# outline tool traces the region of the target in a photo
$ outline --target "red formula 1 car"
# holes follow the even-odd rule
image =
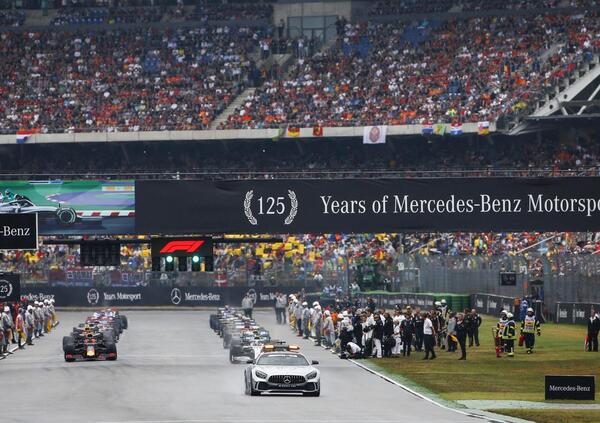
[[[110,332],[102,331],[97,326],[93,325],[85,324],[83,328],[74,328],[72,335],[63,337],[63,348],[65,361],[70,362],[78,360],[117,360],[117,350],[115,341]]]

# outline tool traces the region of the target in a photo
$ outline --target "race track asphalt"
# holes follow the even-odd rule
[[[61,324],[53,333],[37,341],[35,345],[0,362],[0,405],[0,421],[36,423],[70,422],[201,423],[217,422],[256,423],[306,423],[353,422],[386,423],[406,421],[436,423],[485,421],[439,407],[413,395],[320,348],[312,346],[306,341],[299,342],[308,358],[320,361],[322,388],[321,397],[273,396],[251,397],[243,394],[243,370],[247,364],[229,364],[227,351],[223,349],[221,339],[209,329],[209,311],[128,311],[129,328],[118,344],[118,362],[87,362],[65,363],[62,354],[62,337],[87,314],[79,312],[59,312]],[[286,326],[275,325],[274,313],[260,312],[254,317],[272,332],[274,338],[298,342]]]

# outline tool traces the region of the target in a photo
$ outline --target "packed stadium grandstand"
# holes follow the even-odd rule
[[[546,377],[575,377],[582,386],[599,370],[595,358],[600,321],[600,0],[0,0],[0,368],[12,388],[2,393],[6,421],[184,422],[249,420],[271,423],[282,421],[281,406],[252,408],[238,398],[242,378],[246,395],[274,394],[270,404],[286,403],[292,422],[397,421],[399,415],[410,421],[600,422],[599,400],[556,389],[570,398],[542,389]],[[319,397],[321,376],[326,401],[296,408],[288,393]],[[496,381],[499,374],[514,374],[516,362],[525,376],[509,387]],[[52,390],[31,390],[26,382],[42,374],[54,385]],[[108,360],[101,374],[70,362]],[[584,407],[545,400],[588,400]],[[56,357],[57,332],[62,332],[63,357]],[[240,353],[246,368],[231,366]],[[323,363],[306,359],[304,349]],[[274,366],[260,360],[276,357]]]

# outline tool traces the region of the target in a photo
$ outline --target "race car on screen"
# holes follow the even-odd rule
[[[28,214],[37,213],[40,218],[53,218],[60,226],[71,226],[79,219],[76,212],[73,208],[63,207],[60,204],[56,206],[52,205],[44,206],[37,206],[28,197],[17,194],[8,198],[5,194],[2,202],[0,202],[0,214]],[[8,201],[6,200],[12,198]]]
[[[241,359],[248,360],[253,360],[261,353],[265,344],[272,340],[269,333],[265,328],[260,328],[257,330],[246,330],[240,334],[239,338],[233,338],[231,342],[229,358],[231,363],[234,363]]]
[[[99,328],[92,325],[87,324],[82,328],[74,328],[72,334],[63,338],[64,361],[71,362],[78,360],[117,360],[117,350],[115,341],[110,332],[102,332]]]
[[[248,362],[253,364],[245,369],[245,391],[247,395],[255,396],[265,393],[300,393],[306,396],[320,396],[320,371],[313,366],[319,363],[315,361],[310,362],[299,350],[297,346],[288,346],[283,343],[264,345],[263,352],[254,360]]]

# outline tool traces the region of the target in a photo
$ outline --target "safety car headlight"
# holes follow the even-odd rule
[[[310,373],[306,376],[307,380],[309,380],[313,379],[317,377],[317,371],[314,371]]]
[[[263,372],[256,370],[258,371],[255,371],[256,378],[257,377],[262,379],[266,379],[267,378],[267,374]]]

